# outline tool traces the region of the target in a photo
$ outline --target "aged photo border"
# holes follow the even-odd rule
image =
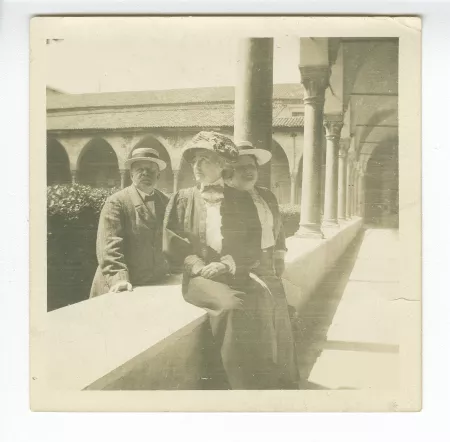
[[[231,20],[246,24],[248,36],[276,36],[276,32],[288,33],[299,37],[314,36],[320,37],[367,36],[399,37],[399,131],[400,205],[399,224],[400,246],[400,292],[395,301],[401,319],[399,329],[402,333],[400,341],[400,371],[401,387],[396,391],[213,391],[118,391],[114,392],[78,391],[52,391],[41,379],[45,378],[46,349],[39,346],[37,337],[46,319],[46,219],[45,215],[46,197],[46,175],[45,48],[45,38],[62,38],[75,22],[103,20],[130,22],[137,20],[167,20],[169,17],[115,17],[60,18],[38,17],[32,19],[30,30],[30,170],[30,382],[31,406],[32,410],[63,411],[418,411],[421,407],[421,74],[421,19],[409,17],[191,17],[191,22],[208,19],[208,26],[226,26]],[[173,17],[169,20],[185,20],[189,18]]]

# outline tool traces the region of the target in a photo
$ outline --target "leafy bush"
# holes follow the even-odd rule
[[[284,226],[285,232],[286,237],[291,236],[298,230],[300,219],[300,205],[288,204],[280,204],[280,210],[282,221]]]
[[[282,217],[299,217],[300,215],[300,205],[292,204],[280,204],[280,210]]]
[[[95,248],[99,214],[108,196],[120,189],[102,189],[76,184],[74,185],[55,185],[47,187],[47,310],[52,310],[87,299],[89,295],[90,288],[97,265],[96,252]]]
[[[89,213],[98,217],[107,197],[121,189],[114,188],[110,189],[100,188],[94,188],[85,185],[75,184],[73,185],[55,185],[47,187],[47,209],[49,217],[57,217],[68,223],[79,220],[84,214]]]

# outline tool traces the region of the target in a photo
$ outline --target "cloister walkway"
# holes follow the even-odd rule
[[[399,297],[398,256],[398,231],[391,229],[366,228],[356,238],[345,253],[333,268],[302,310],[301,315],[295,327],[298,357],[302,379],[302,389],[388,389],[397,386],[397,375],[399,351],[394,304],[393,300]]]

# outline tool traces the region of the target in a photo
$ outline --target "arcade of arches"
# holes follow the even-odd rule
[[[77,183],[97,187],[125,187],[131,183],[129,171],[120,166],[118,156],[109,143],[102,138],[94,138],[81,148],[75,163],[77,169],[71,170],[69,157],[63,145],[55,138],[49,137],[47,143],[47,185]],[[363,184],[365,191],[365,199],[359,212],[364,215],[368,224],[398,227],[398,146],[392,143],[385,143],[377,146],[367,162]],[[269,166],[261,170],[261,182],[270,176],[270,187],[281,204],[301,204],[302,182],[303,158],[299,161],[297,173],[293,175],[290,171],[290,166],[286,153],[279,143],[273,141],[272,148],[273,156]],[[171,194],[175,189],[190,187],[196,183],[191,166],[182,157],[178,170],[172,170],[172,159],[163,145],[151,136],[146,136],[131,149],[127,159],[133,150],[144,145],[158,150],[160,156],[167,164],[167,168],[162,172],[157,188],[167,194]],[[324,200],[325,165],[323,163],[321,185],[321,204]],[[349,183],[355,201],[356,185]],[[357,211],[357,203],[353,202]]]
[[[102,138],[95,138],[90,141],[82,148],[76,161],[77,169],[71,173],[68,155],[61,143],[54,138],[49,138],[47,143],[48,147],[47,154],[47,185],[75,182],[94,187],[124,187],[131,183],[129,171],[120,167],[118,158],[114,150],[109,143]],[[189,187],[195,185],[195,180],[191,166],[182,157],[178,170],[172,170],[172,164],[173,160],[163,145],[157,140],[150,136],[146,136],[133,147],[127,157],[131,155],[132,151],[143,146],[154,148],[159,152],[160,156],[167,164],[166,169],[162,171],[157,187],[166,194],[170,194],[176,189]],[[286,154],[281,146],[274,141],[272,147],[273,157],[269,165],[261,169],[261,182],[270,177],[270,185],[280,203],[299,203],[295,200],[291,201],[291,180],[290,166]]]
[[[157,119],[151,103],[124,101],[122,107],[139,105],[149,118],[141,125],[135,116],[128,119],[116,117],[123,109],[119,106],[111,107],[108,100],[96,105],[102,117],[92,122],[90,116],[93,98],[88,95],[58,97],[48,108],[48,115],[47,184],[77,182],[97,187],[124,187],[131,182],[124,164],[134,148],[144,145],[156,148],[168,165],[161,175],[157,188],[169,194],[180,188],[191,187],[195,183],[192,170],[182,157],[183,145],[198,131],[209,128],[252,141],[256,146],[272,150],[272,162],[260,169],[260,184],[270,186],[281,204],[292,203],[301,206],[300,226],[296,236],[310,238],[324,238],[324,227],[334,228],[354,216],[362,217],[367,224],[398,227],[399,198],[398,145],[398,38],[362,38],[300,38],[300,79],[302,90],[291,88],[291,96],[276,101],[272,75],[273,63],[259,64],[258,53],[269,55],[274,42],[269,39],[250,39],[252,44],[244,41],[245,57],[253,72],[239,71],[234,94],[220,110],[232,108],[234,120],[217,124],[210,119],[203,119],[200,123],[192,121],[175,126],[172,120],[161,121]],[[205,115],[215,110],[202,102],[180,101],[182,108],[169,101],[159,103],[170,115],[205,107]],[[252,93],[257,84],[258,94]]]
[[[47,142],[47,185],[58,184],[66,184],[71,182],[71,175],[68,155],[67,154],[63,146],[56,140],[50,138]]]
[[[374,225],[379,224],[396,228],[398,227],[399,206],[399,186],[398,147],[394,144],[385,144],[377,147],[368,162],[366,171],[365,194],[365,212],[366,222]]]
[[[117,157],[114,151],[108,143],[102,139],[94,139],[88,143],[82,152],[79,159],[78,174],[77,180],[80,184],[89,185],[93,187],[116,187],[120,185],[120,177]]]

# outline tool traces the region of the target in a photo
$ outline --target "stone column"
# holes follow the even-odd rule
[[[342,121],[327,121],[323,123],[326,130],[326,138],[327,142],[326,147],[326,160],[325,183],[324,208],[324,214],[323,227],[337,227],[338,193],[338,161],[340,134],[343,126]],[[340,165],[340,158],[339,160],[339,167]]]
[[[292,171],[290,174],[290,181],[291,185],[290,192],[290,204],[298,204],[298,191],[297,186],[298,170],[298,166],[296,160],[297,153],[296,142],[297,133],[291,133],[290,136],[292,139],[293,145],[292,143],[293,153],[292,163],[291,165]]]
[[[124,189],[126,186],[125,182],[126,178],[126,172],[128,172],[124,169],[120,169],[120,183],[121,189]]]
[[[71,182],[72,184],[76,184],[77,182],[77,170],[72,169],[70,172],[71,172]]]
[[[240,41],[238,71],[235,93],[234,141],[250,141],[256,148],[265,149],[271,151],[272,145],[272,106],[273,84],[273,38],[245,38]],[[260,169],[260,184],[270,188],[270,162]]]
[[[352,191],[353,195],[352,202],[352,208],[353,216],[358,216],[358,206],[357,202],[358,192],[358,164],[354,162],[353,173],[353,181],[352,179],[353,184]]]
[[[359,214],[363,219],[365,215],[365,185],[364,173],[361,167],[359,171],[358,182],[358,206],[359,204],[358,210]]]
[[[296,198],[297,194],[296,190],[297,180],[297,174],[295,173],[291,173],[290,176],[290,204],[295,204],[297,203]]]
[[[178,190],[178,182],[179,174],[180,170],[173,170],[173,193],[176,193]]]
[[[323,125],[323,112],[325,92],[329,79],[329,70],[328,66],[301,67],[300,66],[301,80],[304,87],[304,140],[302,186],[300,226],[296,236],[303,237],[324,238],[320,227],[320,183],[321,161],[321,140]]]
[[[348,146],[345,139],[340,143],[339,156],[339,164],[338,203],[338,220],[342,222],[346,220],[347,198],[347,177],[348,173],[347,168],[347,156]]]
[[[359,164],[357,163],[356,162],[354,170],[353,183],[354,187],[353,188],[353,212],[355,216],[359,216]]]
[[[351,219],[352,215],[352,180],[351,182],[352,174],[352,166],[351,162],[349,162],[347,157],[346,164],[346,171],[347,175],[346,186],[346,219]]]

